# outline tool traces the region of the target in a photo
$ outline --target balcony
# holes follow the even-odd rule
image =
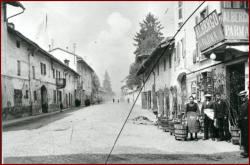
[[[56,85],[57,89],[60,89],[65,88],[66,84],[66,79],[64,78],[56,78]]]

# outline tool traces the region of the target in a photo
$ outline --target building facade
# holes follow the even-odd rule
[[[227,100],[229,106],[232,111],[237,110],[239,105],[237,94],[242,90],[248,90],[249,78],[249,25],[248,2],[244,1],[238,2],[205,2],[190,18],[183,26],[184,22],[202,2],[176,2],[174,20],[175,31],[180,30],[174,39],[174,47],[173,51],[168,50],[168,54],[164,55],[150,76],[144,87],[142,95],[142,104],[145,104],[144,108],[152,109],[157,108],[160,114],[166,115],[172,117],[176,117],[178,113],[182,113],[189,96],[193,95],[200,106],[206,92],[211,94],[220,93],[225,100]],[[152,59],[156,58],[160,51],[158,47],[151,55],[147,63],[145,63],[141,69],[141,74],[143,73],[145,77],[154,63]]]
[[[86,62],[81,56],[77,55],[73,52],[68,51],[61,48],[57,48],[50,50],[50,52],[51,54],[62,62],[63,62],[78,73],[80,76],[79,81],[77,85],[77,98],[80,100],[81,104],[81,105],[85,105],[85,101],[89,99],[92,103],[93,102],[95,101],[98,94],[93,88],[94,88],[93,84],[94,79],[93,77],[95,73],[94,71]]]
[[[51,112],[54,111],[59,110],[61,103],[64,109],[75,106],[76,86],[79,78],[79,74],[69,67],[55,58],[50,54],[41,48],[35,43],[27,38],[15,29],[14,24],[7,22],[6,15],[6,6],[9,3],[2,2],[1,9],[1,63],[1,91],[2,109],[3,119],[8,119]]]

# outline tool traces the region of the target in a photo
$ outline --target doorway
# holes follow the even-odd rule
[[[47,90],[45,86],[43,85],[41,88],[41,99],[42,111],[43,113],[47,113],[48,111],[48,101]]]
[[[227,66],[227,100],[229,101],[228,103],[230,106],[230,111],[232,115],[232,120],[234,120],[235,121],[239,114],[239,108],[241,104],[240,100],[238,96],[239,92],[245,90],[245,64],[243,63],[238,63],[236,64],[235,64]]]

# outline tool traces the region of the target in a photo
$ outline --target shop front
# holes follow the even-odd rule
[[[199,29],[203,29],[202,24],[199,24],[194,27],[201,52],[205,57],[214,60],[216,64],[197,74],[197,84],[194,85],[197,87],[197,98],[200,99],[204,93],[210,93],[213,95],[216,93],[220,93],[227,102],[229,106],[231,114],[232,120],[231,124],[235,123],[235,121],[239,112],[240,101],[239,100],[238,93],[243,90],[248,90],[249,76],[248,70],[249,68],[249,17],[247,9],[222,9],[222,20],[218,22],[218,16],[214,11],[212,15],[214,19],[210,19],[210,24],[206,24],[207,29],[205,33],[199,34],[198,35]],[[216,36],[212,34],[217,34]]]

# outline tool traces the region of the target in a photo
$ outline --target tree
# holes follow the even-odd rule
[[[100,82],[98,77],[95,72],[92,76],[92,91],[95,93],[99,91],[100,86]]]
[[[129,73],[129,77],[128,75],[126,83],[127,85],[130,89],[133,89],[134,85],[135,86],[139,87],[141,84],[141,77],[136,75],[137,71],[139,70],[140,66],[138,63],[132,63],[130,66]]]
[[[113,92],[111,86],[111,82],[110,77],[107,71],[106,71],[104,76],[103,85],[103,89],[109,94],[113,94]]]
[[[141,55],[150,55],[152,52],[162,41],[164,39],[163,34],[161,31],[163,28],[161,24],[158,20],[153,14],[149,13],[148,15],[147,13],[145,20],[144,19],[142,23],[140,23],[140,31],[136,33],[134,40],[135,41],[134,45],[136,46],[136,49],[134,53],[136,56]]]
[[[163,28],[159,21],[158,20],[153,14],[149,13],[150,14],[147,14],[145,19],[140,24],[140,28],[139,32],[137,32],[134,39],[135,43],[133,44],[137,47],[134,53],[136,57],[140,55],[150,55],[152,52],[162,41],[164,39],[163,34],[161,31]],[[142,79],[141,76],[136,76],[136,74],[139,69],[142,63],[136,60],[136,62],[130,65],[130,69],[128,78],[126,83],[129,88],[131,89],[135,86],[140,87],[142,83],[141,84]]]

